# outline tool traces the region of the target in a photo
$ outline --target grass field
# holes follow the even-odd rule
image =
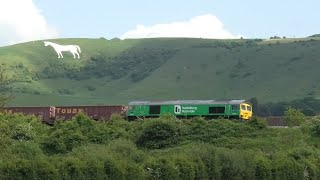
[[[16,99],[10,104],[15,105],[106,104],[125,104],[132,100],[158,100],[181,99],[247,99],[256,96],[260,102],[283,101],[309,96],[317,98],[320,94],[320,88],[318,72],[320,65],[320,43],[319,38],[258,40],[254,39],[246,40],[217,40],[174,38],[128,40],[86,39],[81,39],[59,39],[50,41],[62,44],[78,44],[82,51],[80,60],[72,58],[71,53],[64,53],[64,59],[58,59],[52,47],[45,47],[42,41],[29,42],[0,48],[0,62],[5,64],[8,69],[9,74],[16,78],[14,83]]]

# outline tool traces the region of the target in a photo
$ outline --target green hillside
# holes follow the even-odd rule
[[[55,39],[50,41],[61,44],[78,44],[81,48],[81,59],[73,59],[72,54],[68,52],[63,52],[64,58],[60,60],[52,47],[45,47],[43,41],[37,41],[19,44],[0,48],[0,61],[8,69],[11,76],[15,79],[14,86],[15,98],[11,105],[52,105],[93,104],[97,105],[110,104],[125,104],[132,100],[204,99],[247,99],[256,96],[260,102],[270,102],[285,101],[309,96],[318,98],[320,94],[320,78],[319,74],[320,62],[320,39],[316,37],[300,39],[279,39],[265,40],[255,39],[219,40],[172,38],[128,40],[121,40],[117,39],[107,40],[103,38],[97,39]]]

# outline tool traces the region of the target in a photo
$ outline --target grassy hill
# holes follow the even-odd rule
[[[256,96],[260,102],[283,101],[309,96],[317,98],[320,94],[320,77],[317,72],[320,65],[320,39],[316,37],[299,39],[283,39],[261,40],[257,39],[219,40],[176,38],[142,39],[136,40],[121,40],[117,39],[107,40],[103,38],[97,39],[55,39],[50,41],[62,44],[77,44],[82,48],[81,59],[73,59],[72,53],[63,52],[64,58],[59,59],[52,47],[45,47],[43,41],[37,41],[19,44],[0,48],[0,63],[7,67],[11,76],[15,79],[14,90],[16,97],[11,105],[52,105],[93,104],[97,105],[108,104],[124,104],[132,100],[202,99],[247,99]]]

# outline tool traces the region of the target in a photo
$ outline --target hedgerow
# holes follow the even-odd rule
[[[317,128],[316,123],[305,124],[304,128],[275,129],[266,127],[260,118],[250,122],[233,121],[220,119],[214,120],[205,120],[201,118],[185,119],[177,119],[168,115],[154,119],[148,119],[128,122],[115,115],[110,121],[101,122],[92,120],[83,114],[69,120],[56,122],[52,127],[42,123],[34,117],[15,114],[0,114],[0,146],[2,150],[0,154],[0,179],[301,179],[305,178],[314,179],[320,179],[320,167]]]

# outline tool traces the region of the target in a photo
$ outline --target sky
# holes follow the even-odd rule
[[[98,38],[103,37],[107,39],[118,38],[124,39],[129,38],[172,37],[190,37],[218,39],[241,38],[268,38],[272,36],[300,37],[304,37],[320,33],[320,24],[318,20],[320,16],[320,12],[318,8],[320,4],[319,0],[216,0],[163,0],[159,1],[143,0],[42,0],[0,0],[0,46],[5,46],[28,41],[57,38]]]

